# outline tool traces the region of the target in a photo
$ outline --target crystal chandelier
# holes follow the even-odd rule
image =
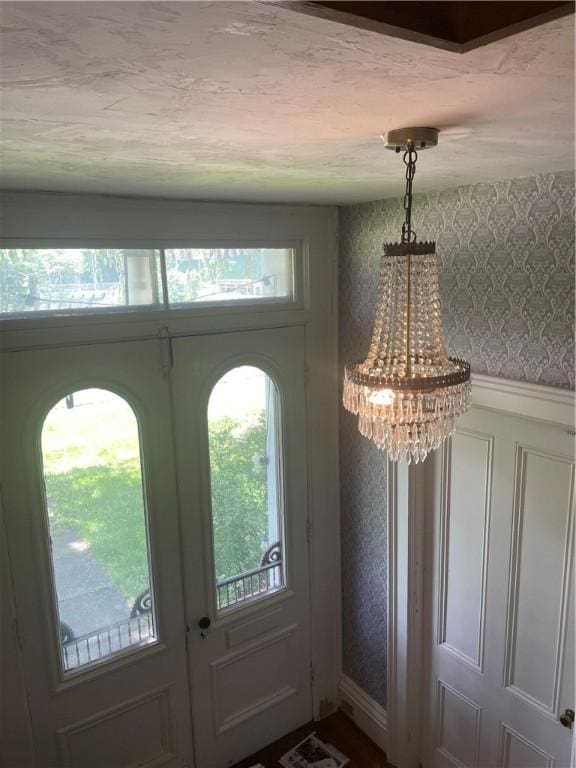
[[[373,336],[366,360],[345,365],[343,406],[358,417],[359,431],[387,453],[389,459],[419,462],[453,433],[456,418],[467,410],[471,404],[470,365],[465,361],[447,356],[444,346],[435,242],[417,242],[412,226],[412,187],[418,154],[416,150],[436,146],[438,130],[429,128],[408,128],[390,132],[385,139],[387,147],[398,152],[404,150],[403,160],[406,167],[406,189],[404,199],[405,220],[402,226],[401,243],[384,244]]]

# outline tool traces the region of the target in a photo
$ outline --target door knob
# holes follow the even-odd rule
[[[565,727],[571,729],[575,718],[575,714],[574,710],[570,709],[566,709],[563,715],[561,715],[559,719],[561,724]]]
[[[198,625],[201,631],[200,632],[202,638],[205,639],[207,635],[211,622],[210,617],[205,616],[198,620]]]

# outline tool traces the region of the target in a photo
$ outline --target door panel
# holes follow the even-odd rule
[[[453,438],[453,449],[450,470],[450,503],[443,506],[441,523],[443,534],[446,538],[442,550],[441,572],[445,586],[441,593],[444,600],[440,640],[445,648],[479,669],[483,668],[483,654],[485,623],[486,575],[490,503],[489,495],[492,466],[492,439],[481,433],[460,430]],[[468,500],[466,504],[457,503],[464,497]]]
[[[19,630],[39,768],[136,765],[192,766],[190,721],[187,716],[188,696],[177,511],[169,389],[161,368],[159,341],[5,354],[2,376],[2,481],[9,549],[13,566]],[[42,429],[46,415],[65,397],[98,389],[129,404],[138,422],[139,447],[131,446],[124,459],[136,462],[140,453],[142,474],[132,477],[129,495],[118,493],[118,476],[125,469],[114,449],[114,435],[128,437],[126,426],[113,414],[100,411],[91,423],[95,431],[79,453],[65,447],[42,453]],[[139,548],[150,561],[155,610],[153,642],[122,643],[140,622],[132,617],[133,593],[142,579],[149,580],[147,562],[126,560],[134,544],[120,524],[127,513],[121,502],[140,517]],[[84,625],[77,630],[81,638],[62,638],[58,607],[79,621],[96,621],[95,633]],[[78,648],[78,664],[62,664],[61,643],[68,649]],[[88,405],[71,399],[69,414],[64,404],[56,413],[66,419]],[[102,621],[118,633],[107,648],[101,635]],[[115,611],[125,611],[121,622],[111,611],[113,593]],[[112,469],[101,457],[116,455]],[[92,606],[94,616],[78,614]],[[145,530],[143,500],[148,524]]]
[[[513,508],[513,530],[506,660],[506,686],[517,695],[553,716],[558,716],[558,701],[560,689],[570,583],[570,535],[573,524],[572,498],[574,465],[570,459],[519,445],[517,449],[517,478]]]
[[[425,766],[479,766],[567,768],[570,764],[571,734],[558,720],[566,708],[574,709],[574,634],[573,601],[574,473],[573,440],[564,427],[473,408],[459,423],[456,433],[434,464],[435,485],[433,521],[426,535],[429,621],[425,633],[427,656],[425,678],[430,694],[426,705],[433,716],[425,720],[424,761]]]
[[[304,377],[304,330],[298,327],[175,340],[173,347],[173,401],[179,404],[176,433],[189,635],[189,656],[193,696],[193,715],[197,763],[204,768],[224,768],[312,718],[310,654]],[[269,515],[261,544],[244,563],[245,568],[260,559],[260,567],[249,569],[262,590],[243,586],[242,578],[232,601],[217,600],[220,591],[217,580],[227,569],[215,570],[215,524],[222,525],[221,510],[212,507],[215,497],[210,482],[221,483],[210,463],[211,432],[208,416],[209,398],[226,373],[244,366],[263,371],[278,393],[268,421],[277,420],[276,440],[266,439],[266,457],[261,458],[261,447],[249,458],[256,474],[265,467],[278,469],[267,474],[267,501],[283,508],[280,516]],[[270,582],[266,576],[259,582],[266,552],[278,536],[280,560],[272,560],[272,571],[277,568],[278,580]],[[237,485],[234,496],[245,510],[237,528],[228,528],[227,538],[247,536],[251,527],[241,527],[242,520],[254,512]],[[230,416],[242,411],[250,393],[242,385],[232,389]],[[204,616],[211,620],[209,628],[201,633],[197,622]],[[231,429],[241,441],[247,432],[236,425]],[[230,456],[238,447],[229,446]]]

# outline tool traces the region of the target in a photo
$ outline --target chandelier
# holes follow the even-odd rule
[[[389,132],[386,138],[387,147],[398,152],[404,150],[403,161],[406,167],[405,214],[400,243],[384,244],[373,334],[368,356],[365,360],[345,365],[343,406],[358,417],[359,431],[387,453],[389,459],[419,462],[453,433],[456,418],[467,410],[471,405],[470,364],[447,355],[444,344],[435,242],[417,242],[412,226],[412,186],[416,168],[417,150],[437,146],[438,130],[430,128],[408,128]]]

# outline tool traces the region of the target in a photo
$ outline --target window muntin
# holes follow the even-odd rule
[[[259,247],[213,248],[207,247],[170,249],[80,248],[0,249],[0,316],[28,316],[38,313],[45,315],[100,314],[137,308],[168,309],[206,304],[215,305],[291,302],[295,300],[295,252],[293,248],[279,247]]]
[[[42,457],[55,592],[58,615],[60,651],[64,673],[104,661],[117,654],[155,642],[157,638],[155,615],[152,597],[146,512],[137,421],[131,408],[123,398],[105,389],[85,389],[71,393],[56,404],[47,415],[42,429]]]
[[[212,525],[217,611],[225,611],[282,589],[285,584],[283,529],[282,459],[279,399],[275,383],[261,369],[251,366],[242,366],[230,370],[217,382],[212,391],[208,408]]]

